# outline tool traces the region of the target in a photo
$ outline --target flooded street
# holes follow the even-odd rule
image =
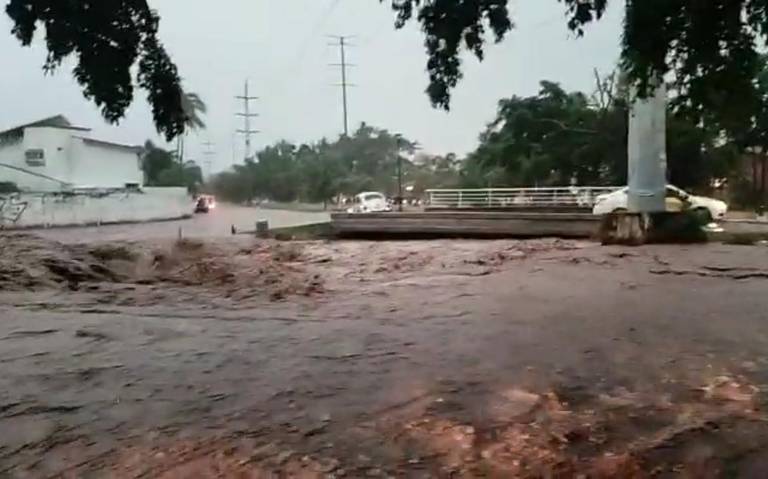
[[[237,231],[255,231],[255,221],[267,220],[271,228],[278,228],[330,221],[330,213],[265,209],[220,203],[216,209],[207,214],[196,214],[192,218],[173,221],[87,227],[40,229],[35,230],[35,234],[58,241],[72,243],[88,241],[134,241],[143,240],[176,239],[181,228],[184,237],[201,238],[225,237],[231,235],[231,226],[235,227]],[[193,207],[190,203],[190,214]]]
[[[33,235],[0,236],[0,429],[15,433],[0,436],[0,477],[579,477],[765,477],[768,467],[768,423],[762,410],[768,381],[768,328],[765,324],[768,265],[765,248],[716,245],[613,248],[563,240],[496,241],[308,242],[281,243],[242,237],[175,242],[167,240],[64,245]]]

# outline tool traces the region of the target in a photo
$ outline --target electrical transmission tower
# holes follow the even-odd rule
[[[251,118],[259,116],[255,113],[251,113],[250,106],[251,101],[257,100],[259,97],[251,96],[249,94],[249,85],[246,79],[244,89],[244,94],[240,96],[235,97],[243,101],[243,111],[235,114],[244,118],[244,129],[238,129],[237,132],[244,135],[245,139],[245,159],[248,160],[251,156],[251,136],[259,132],[260,131],[251,129]]]
[[[205,159],[204,161],[204,165],[207,179],[210,179],[212,175],[212,162],[211,158],[216,155],[213,149],[214,143],[208,140],[202,143],[204,148],[203,155]]]
[[[341,83],[336,85],[342,88],[342,98],[344,135],[348,136],[349,132],[348,119],[348,95],[347,88],[355,85],[349,83],[348,80],[347,69],[356,66],[347,62],[346,55],[346,48],[354,45],[350,44],[347,40],[353,37],[340,35],[329,35],[329,37],[334,39],[337,41],[328,45],[338,46],[340,51],[340,63],[333,64],[329,65],[340,68],[341,74]]]

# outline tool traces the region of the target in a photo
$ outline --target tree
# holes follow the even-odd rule
[[[268,146],[256,154],[255,160],[248,160],[242,165],[236,165],[232,171],[217,176],[211,183],[214,192],[223,198],[241,202],[257,199],[266,199],[283,202],[300,201],[325,204],[336,196],[343,195],[349,196],[368,190],[380,191],[393,196],[397,193],[397,159],[399,155],[412,153],[415,143],[403,137],[363,123],[351,136],[342,136],[332,142],[325,139],[313,144],[304,144],[298,147],[284,140]],[[407,159],[402,162],[407,178],[416,179],[417,166]]]
[[[745,130],[730,132],[740,147],[746,151],[750,159],[751,178],[745,178],[740,182],[745,189],[750,187],[751,191],[745,203],[760,204],[765,204],[767,200],[768,184],[768,55],[762,55],[759,60],[759,73],[755,82],[757,94],[759,98],[758,109],[754,117],[752,127]]]
[[[146,182],[150,186],[157,186],[161,172],[170,169],[174,164],[173,156],[169,151],[157,147],[152,141],[146,140],[144,147],[143,161],[142,164]]]
[[[234,171],[229,171],[220,173],[213,177],[208,187],[221,199],[235,203],[244,203],[252,199],[250,185],[247,175],[238,170],[237,165]]]
[[[193,191],[203,182],[202,171],[200,167],[193,161],[188,161],[183,164],[176,162],[172,153],[156,146],[150,141],[146,141],[144,149],[143,168],[146,178],[146,184],[149,186],[186,186],[188,190]]]
[[[197,93],[191,92],[183,92],[182,97],[182,107],[185,117],[185,126],[189,129],[197,130],[206,128],[206,124],[201,115],[207,114],[207,105]]]
[[[480,136],[480,145],[465,162],[462,173],[462,186],[469,187],[513,186],[564,186],[574,183],[581,185],[621,185],[627,182],[627,94],[622,82],[612,80],[610,75],[602,78],[598,75],[596,79],[596,90],[591,96],[581,92],[565,92],[557,83],[542,81],[539,95],[531,97],[514,97],[500,101],[497,116]],[[730,176],[735,169],[738,146],[716,130],[689,118],[684,110],[668,112],[667,155],[669,180],[678,186],[695,190],[708,190],[714,180]]]
[[[605,163],[598,151],[606,145],[598,140],[605,132],[598,129],[601,111],[590,107],[588,96],[580,92],[565,92],[557,83],[542,81],[539,95],[525,98],[514,97],[500,101],[496,118],[480,136],[480,147],[470,157],[470,162],[476,162],[487,171],[497,167],[506,170],[506,179],[519,186],[540,185],[566,185],[574,181],[580,184],[598,184],[610,182],[611,171],[604,170]],[[493,179],[499,180],[498,173]]]
[[[414,156],[413,160],[406,164],[408,170],[407,175],[409,185],[413,187],[412,193],[417,196],[422,194],[426,190],[432,188],[454,188],[458,187],[460,180],[459,175],[461,168],[461,162],[455,154],[451,153],[444,155],[432,155],[421,153]]]
[[[628,82],[646,93],[649,82],[669,72],[679,93],[675,100],[689,115],[721,124],[730,129],[747,124],[756,113],[760,99],[753,81],[759,71],[758,48],[768,39],[768,7],[764,0],[624,0],[626,11],[622,41],[622,67],[627,72]],[[120,0],[102,1],[8,0],[6,12],[13,22],[12,34],[25,46],[30,45],[40,24],[44,27],[48,57],[44,66],[49,71],[55,70],[66,57],[76,57],[74,74],[85,95],[101,107],[103,116],[112,123],[120,120],[133,99],[135,85],[147,91],[156,126],[170,140],[186,130],[179,73],[158,38],[159,19],[144,0]],[[401,27],[414,18],[421,23],[427,52],[428,94],[435,106],[449,108],[451,91],[461,78],[461,55],[465,49],[482,60],[486,41],[501,41],[513,27],[507,0],[398,0],[391,3],[396,15],[395,26]],[[582,36],[587,25],[603,16],[610,0],[558,0],[566,10],[568,28]]]
[[[641,94],[647,94],[651,82],[669,73],[677,91],[676,103],[687,110],[688,116],[717,123],[729,128],[747,125],[757,109],[758,97],[753,80],[759,72],[758,47],[768,39],[768,5],[762,0],[623,0],[626,10],[622,40],[622,69],[626,71],[628,84],[637,86]],[[427,65],[430,81],[427,91],[434,105],[448,109],[450,102],[450,93],[461,77],[461,53],[466,49],[482,61],[487,38],[486,31],[490,29],[496,42],[500,42],[513,27],[506,0],[437,0],[433,1],[403,0],[391,4],[396,13],[396,27],[401,27],[415,17],[422,27],[428,58]],[[559,0],[566,7],[568,27],[578,35],[583,35],[587,24],[602,18],[609,0]]]
[[[180,164],[184,164],[184,141],[186,133],[189,129],[197,130],[206,128],[206,124],[202,118],[203,114],[207,113],[207,106],[197,93],[182,92],[182,108],[184,112],[184,119],[185,131],[177,137],[177,144],[176,155]]]
[[[203,176],[201,167],[195,161],[186,161],[182,167],[182,179],[183,185],[187,187],[189,191],[195,192],[199,186],[203,184]]]
[[[322,142],[317,148],[307,145],[302,145],[297,152],[297,161],[301,176],[301,182],[303,186],[302,197],[312,203],[322,203],[325,210],[329,201],[340,192],[340,179],[344,174],[340,164],[335,157],[324,153],[328,143]]]
[[[267,147],[256,154],[257,161],[254,166],[257,191],[264,197],[283,202],[295,201],[299,197],[300,187],[300,175],[297,169],[296,158],[296,147],[288,142],[282,141]]]
[[[146,91],[156,127],[169,140],[181,134],[185,128],[185,113],[182,107],[182,91],[177,70],[158,37],[159,17],[148,5],[146,0],[76,1],[34,0],[9,0],[5,9],[13,24],[12,33],[24,46],[29,46],[41,25],[44,32],[48,55],[43,68],[48,72],[54,72],[68,56],[75,58],[74,77],[81,86],[85,96],[96,103],[107,121],[114,123],[122,118],[133,100],[136,86]],[[134,66],[136,74],[131,73]]]
[[[199,186],[203,183],[202,170],[194,161],[188,161],[181,165],[175,163],[170,167],[160,172],[155,186],[170,187],[177,186],[184,186],[191,192],[196,192]]]

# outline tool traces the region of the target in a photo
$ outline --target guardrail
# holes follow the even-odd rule
[[[478,189],[431,189],[426,191],[428,202],[427,206],[432,209],[459,209],[540,208],[556,207],[591,208],[595,203],[597,196],[618,190],[621,187],[550,187],[546,188],[500,188]]]

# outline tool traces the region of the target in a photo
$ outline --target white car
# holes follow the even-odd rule
[[[726,203],[716,199],[700,196],[692,195],[672,185],[667,185],[666,190],[666,203],[667,211],[679,211],[685,209],[701,213],[703,219],[707,221],[719,220],[723,218],[727,212],[728,208]],[[601,215],[611,213],[627,211],[628,206],[628,188],[626,187],[610,193],[597,196],[593,211],[594,215]]]
[[[392,211],[392,208],[384,195],[378,192],[364,192],[355,196],[353,206],[346,211],[349,213],[370,213],[387,212]]]

